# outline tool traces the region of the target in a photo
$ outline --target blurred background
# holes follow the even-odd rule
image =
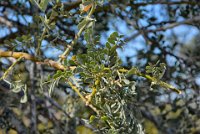
[[[197,0],[145,0],[111,0],[107,1],[105,0],[102,6],[97,7],[94,14],[96,21],[94,29],[94,36],[100,36],[100,47],[104,46],[108,37],[112,32],[116,31],[120,34],[124,35],[123,39],[125,42],[117,51],[123,63],[123,66],[129,68],[133,66],[137,67],[142,71],[144,71],[149,62],[154,64],[158,61],[165,63],[167,68],[162,80],[173,85],[182,91],[182,95],[156,87],[152,90],[149,89],[151,83],[140,78],[136,77],[130,78],[137,82],[137,97],[135,102],[142,115],[142,121],[147,134],[200,134],[200,42],[200,2]],[[73,123],[77,124],[77,120],[73,119],[66,121],[66,110],[73,114],[70,116],[75,116],[82,113],[84,117],[88,117],[87,112],[84,111],[84,104],[78,105],[80,100],[74,95],[75,93],[68,91],[69,87],[63,83],[59,83],[55,88],[52,99],[45,95],[41,95],[41,92],[45,92],[48,87],[48,83],[41,89],[38,78],[45,79],[56,71],[54,69],[44,66],[35,64],[29,61],[23,60],[15,66],[7,79],[9,81],[13,80],[16,82],[20,79],[29,86],[28,95],[30,99],[27,103],[21,105],[19,97],[24,93],[13,94],[10,90],[9,83],[4,81],[0,82],[0,126],[2,133],[5,128],[14,134],[16,127],[18,132],[23,133],[27,133],[29,128],[33,128],[30,133],[47,133],[52,129],[56,129],[56,133],[75,133],[76,128],[73,128]],[[25,52],[33,55],[36,50],[37,39],[42,36],[44,26],[39,16],[45,14],[28,0],[0,0],[0,50],[7,51]],[[80,11],[79,5],[82,0],[60,0],[61,4],[52,9],[55,1],[51,0],[45,12],[47,15],[53,10],[61,12],[63,14],[56,14],[52,20],[53,24],[49,31],[49,35],[42,40],[41,51],[41,57],[57,60],[59,55],[66,49],[65,43],[71,42],[78,30],[77,25],[80,20]],[[13,58],[8,58],[0,57],[0,76],[2,76],[4,71],[16,60]],[[86,52],[86,43],[81,35],[76,46],[70,55]],[[18,85],[23,87],[25,85]],[[63,107],[65,111],[61,110]]]

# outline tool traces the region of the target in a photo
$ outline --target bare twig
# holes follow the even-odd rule
[[[7,20],[4,18],[0,16],[0,24],[3,24],[10,28],[11,27],[13,26],[12,22],[11,22],[8,20]]]
[[[84,30],[89,22],[91,21],[88,19],[87,18],[91,18],[92,14],[93,14],[96,7],[96,4],[94,3],[93,2],[92,7],[89,13],[86,17],[86,18],[85,18],[87,22],[86,22],[84,26],[81,27],[81,28],[75,36],[74,40],[73,40],[69,46],[60,57],[58,61],[59,62],[61,62],[71,51],[76,44],[78,40],[78,39],[81,35]]]
[[[92,104],[88,103],[88,101],[80,92],[78,88],[74,85],[73,84],[72,82],[68,81],[68,83],[71,87],[78,95],[83,101],[83,103],[84,101],[86,105],[90,107],[93,111],[97,113],[98,116],[100,113]]]
[[[5,79],[9,73],[17,63],[18,62],[23,58],[21,57],[20,57],[8,68],[0,79],[1,80]]]
[[[127,5],[132,6],[139,6],[154,5],[160,4],[163,5],[178,5],[182,4],[195,5],[200,5],[200,3],[199,2],[191,1],[187,1],[183,0],[185,1],[163,1],[149,2],[141,2],[130,4]]]
[[[192,23],[192,22],[199,21],[200,21],[200,16],[197,16],[189,19],[187,19],[183,21],[172,23],[166,26],[162,27],[152,30],[146,30],[145,31],[146,27],[142,28],[139,29],[141,29],[140,31],[136,33],[131,36],[124,39],[126,43],[127,42],[128,42],[142,34],[142,32],[149,33],[157,32],[162,31],[163,31],[174,28],[175,27],[185,24],[189,24],[188,25]]]
[[[68,118],[72,118],[71,117],[59,104],[54,100],[50,97],[46,95],[45,94],[45,98],[54,106],[59,110],[63,112]]]

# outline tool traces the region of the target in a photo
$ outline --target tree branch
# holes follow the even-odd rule
[[[125,42],[128,42],[135,38],[144,32],[144,33],[148,34],[147,33],[159,32],[160,31],[165,31],[169,29],[171,29],[178,26],[185,24],[189,24],[188,25],[192,23],[193,22],[200,21],[200,16],[196,16],[196,17],[188,19],[187,19],[183,21],[172,23],[166,26],[161,27],[153,30],[152,29],[148,30],[144,30],[148,27],[139,28],[142,29],[138,32],[129,37],[128,36],[125,40]]]
[[[94,3],[93,2],[92,7],[89,13],[85,18],[86,22],[79,30],[77,34],[76,34],[74,39],[70,44],[66,50],[64,51],[62,55],[60,55],[60,57],[58,61],[59,62],[61,62],[67,55],[68,57],[68,55],[76,44],[78,40],[78,39],[81,35],[88,24],[91,20],[89,20],[94,12],[96,7],[96,4]]]
[[[65,10],[70,11],[70,10],[75,8],[79,6],[81,4],[82,0],[78,0],[74,2],[69,2],[71,3],[67,2],[63,2]]]
[[[59,63],[55,61],[49,59],[41,60],[40,59],[29,54],[28,53],[20,52],[4,51],[0,50],[0,57],[8,57],[19,58],[21,57],[27,60],[30,60],[37,63],[37,64],[41,64],[49,66],[54,68],[58,70],[64,70],[68,69],[72,70],[76,67],[70,66],[72,67],[66,67]]]
[[[8,20],[0,16],[0,23],[5,25],[10,28],[11,27],[13,26],[12,22],[11,22]]]
[[[199,2],[191,1],[169,1],[171,2],[167,1],[157,1],[155,2],[141,2],[130,4],[127,5],[130,6],[139,6],[154,5],[158,4],[165,5],[178,5],[182,4],[195,5],[200,5],[200,3]]]
[[[88,103],[88,101],[80,92],[78,88],[74,85],[73,84],[72,82],[68,81],[68,83],[70,86],[78,95],[82,100],[84,103],[85,101],[85,104],[91,108],[98,116],[100,113],[96,108],[96,106],[95,108],[92,104]]]

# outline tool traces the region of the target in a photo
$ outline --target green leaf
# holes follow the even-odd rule
[[[130,91],[132,95],[133,94],[136,94],[135,88],[136,90],[135,82],[131,87]]]
[[[129,83],[131,82],[127,79],[123,79],[123,82],[127,85],[131,84]]]
[[[101,119],[103,121],[107,121],[109,118],[106,116],[102,116]]]
[[[146,73],[150,74],[151,72],[152,74],[152,70],[146,70]]]
[[[146,66],[146,70],[152,69],[152,67],[150,66]]]
[[[140,71],[136,68],[134,67],[128,71],[127,74],[128,75],[133,75],[138,73]]]
[[[119,36],[117,32],[113,32],[108,39],[108,42],[112,44],[116,44],[114,43],[118,40],[116,39],[119,38]]]
[[[68,64],[68,60],[66,59],[64,59],[64,65],[67,66]]]
[[[93,83],[94,81],[95,80],[91,77],[92,78],[87,78],[83,81],[86,83]]]
[[[45,12],[46,9],[48,4],[49,0],[41,0],[40,4],[39,4],[42,11]]]
[[[49,19],[51,20],[58,16],[59,14],[54,10],[52,10],[51,15]]]
[[[83,126],[77,126],[76,128],[76,132],[79,134],[94,134],[94,133],[90,128]]]
[[[88,44],[88,45],[93,44],[93,28],[87,28],[85,31],[84,38]]]
[[[26,85],[24,89],[22,89],[24,94],[20,100],[21,103],[26,103],[27,101],[27,90]]]
[[[111,55],[112,53],[116,53],[117,45],[113,45],[115,46],[111,47],[110,51]]]
[[[89,123],[93,122],[96,117],[93,115],[91,115],[89,121],[91,122]]]
[[[84,71],[83,68],[79,67],[78,66],[75,70],[75,73],[79,73]]]
[[[61,76],[63,73],[62,71],[58,70],[54,76],[52,77],[55,79]]]
[[[84,19],[78,24],[78,28],[79,30],[83,28],[84,26],[85,28],[85,25],[89,22],[85,19]]]
[[[160,67],[162,68],[166,68],[166,64],[164,63],[160,63]]]
[[[109,49],[111,49],[111,46],[109,42],[106,42],[106,47]]]
[[[20,87],[14,87],[16,88],[12,89],[12,92],[17,93],[18,93],[22,90],[21,89]]]
[[[101,36],[97,36],[99,35],[95,36],[95,43],[99,43],[100,41]]]
[[[24,85],[20,83],[22,81],[17,81],[12,85],[14,86],[12,90],[12,92],[17,93],[19,93],[22,89]]]
[[[111,38],[115,38],[119,37],[118,32],[113,32],[110,36]]]
[[[115,38],[108,38],[109,43],[114,44],[115,44],[115,40],[116,42]]]
[[[99,72],[100,70],[100,66],[98,65],[97,64],[94,68],[95,72]]]
[[[24,41],[23,40],[22,37],[17,37],[16,40],[20,42]]]
[[[76,65],[76,64],[73,60],[70,60],[69,59],[68,64],[72,66]]]
[[[49,0],[39,0],[41,1],[37,0],[30,0],[31,2],[35,4],[36,4],[44,13],[46,9],[49,2]]]

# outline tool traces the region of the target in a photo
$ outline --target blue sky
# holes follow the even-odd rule
[[[180,43],[187,44],[199,31],[194,27],[186,25],[182,25],[176,27],[172,29],[167,30],[164,32],[166,36],[166,45],[171,43],[170,40],[172,33],[177,36]],[[125,57],[129,56],[133,56],[132,60],[134,64],[134,62],[138,59],[135,59],[138,57],[134,57],[135,54],[136,55],[138,50],[145,50],[147,46],[146,44],[145,46],[145,40],[141,37],[143,36],[138,36],[138,37],[124,45],[123,49],[118,50],[118,54],[125,63]],[[127,26],[126,22],[118,18],[113,19],[112,16],[108,25],[111,29],[107,32],[103,34],[105,35],[101,37],[101,42],[105,43],[108,36],[117,29],[119,33],[125,35],[126,38],[128,34],[130,36],[133,34],[138,32],[134,29]],[[166,10],[164,10],[163,5],[147,5],[149,6],[140,7],[146,10],[147,17],[151,17],[153,16],[157,18],[157,22],[161,22],[169,18],[164,14],[166,14]],[[59,50],[52,47],[47,48],[49,49],[45,49],[46,56],[51,58],[56,57],[62,53],[63,52]],[[17,31],[16,27],[9,30],[5,27],[0,27],[0,37],[4,37],[5,36],[11,32],[15,32]],[[27,25],[27,24],[32,22],[32,17],[27,15],[25,16],[18,16],[22,24]],[[169,66],[173,66],[175,64],[175,60],[172,56],[168,56],[167,60]],[[147,25],[148,20],[145,18],[146,19],[140,19],[139,21],[139,25],[143,27]],[[9,19],[16,20],[17,20],[17,16],[11,12],[9,14]],[[48,47],[48,42],[44,41],[42,45],[44,49],[47,45]],[[179,56],[179,48],[176,49],[178,50],[174,53]],[[184,19],[180,17],[179,16],[178,21],[182,21]],[[200,83],[200,78],[197,78],[197,82]],[[3,15],[0,11],[0,16],[4,16]],[[129,7],[127,7],[127,10],[129,10]]]

